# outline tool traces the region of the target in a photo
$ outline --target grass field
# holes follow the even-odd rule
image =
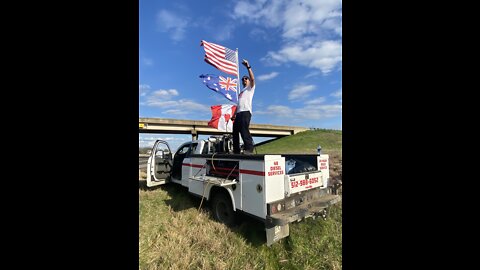
[[[340,203],[330,209],[329,218],[325,221],[321,219],[308,219],[301,222],[290,224],[290,236],[269,247],[265,245],[264,224],[244,216],[236,226],[228,227],[213,220],[207,204],[203,201],[200,208],[201,200],[189,194],[186,188],[171,183],[154,189],[145,189],[145,181],[139,181],[140,208],[139,219],[139,269],[342,269],[342,207]],[[258,147],[257,153],[315,153],[318,144],[322,145],[323,150],[341,160],[341,131],[316,130],[299,133]]]
[[[341,152],[342,144],[342,132],[334,130],[312,130],[298,133],[296,135],[284,137],[267,144],[257,147],[258,153],[309,153],[313,154],[316,153],[317,146],[321,144],[322,151],[326,153],[337,152]]]

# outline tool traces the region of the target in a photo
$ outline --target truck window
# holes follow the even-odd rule
[[[164,158],[164,153],[163,149],[157,149],[156,152],[156,157],[160,158]]]
[[[190,153],[195,153],[196,149],[198,145],[198,143],[195,143],[191,144],[191,149],[188,155],[192,154]]]
[[[185,145],[177,151],[177,155],[183,154],[186,158],[187,157],[193,152],[196,150],[198,143],[191,143],[193,144],[189,144]]]
[[[203,150],[202,148],[202,153],[200,154],[208,154],[209,142],[205,142],[204,145]]]
[[[186,145],[184,146],[176,152],[178,153],[176,154],[182,154],[187,153],[190,147],[190,145]]]

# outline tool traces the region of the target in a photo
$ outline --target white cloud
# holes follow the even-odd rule
[[[152,94],[154,98],[170,99],[174,96],[178,96],[178,91],[175,89],[171,89],[165,90],[161,89],[156,91]]]
[[[139,87],[139,94],[140,96],[144,96],[148,93],[151,88],[150,85],[144,84],[140,84]]]
[[[260,60],[267,62],[279,63],[294,62],[301,65],[321,70],[324,74],[328,74],[337,66],[341,64],[342,58],[342,45],[340,41],[318,41],[312,44],[306,43],[292,43],[289,45],[276,52],[269,51],[265,57]]]
[[[295,114],[299,119],[300,122],[302,118],[314,120],[318,120],[324,118],[328,118],[337,116],[341,114],[342,110],[342,105],[340,104],[329,104],[331,105],[327,105],[313,106],[312,105],[301,108],[295,109]]]
[[[178,147],[182,143],[191,139],[191,135],[174,135],[166,137],[164,136],[166,135],[158,135],[144,134],[140,133],[139,136],[139,147],[153,147],[154,144],[156,140],[162,140],[167,141],[172,151],[175,151]]]
[[[179,141],[183,141],[183,138],[173,137],[164,137],[162,136],[160,137],[152,135],[148,135],[140,133],[138,138],[144,141],[152,141],[159,140],[172,141],[176,140]]]
[[[317,105],[323,103],[325,101],[325,97],[321,97],[311,100],[305,102],[306,105]]]
[[[234,12],[232,13],[232,17],[240,20],[243,22],[255,22],[259,24],[264,25],[271,27],[276,27],[281,26],[282,20],[279,20],[279,18],[285,10],[285,3],[289,1],[271,1],[265,5],[266,0],[256,0],[254,1],[238,1],[234,8]]]
[[[333,19],[327,19],[323,24],[323,25],[325,28],[333,30],[334,32],[340,36],[342,36],[342,23],[341,18],[335,18]]]
[[[305,78],[313,77],[316,76],[321,75],[321,72],[319,71],[311,71],[313,72],[309,72],[306,76],[305,74]]]
[[[191,100],[185,99],[181,99],[177,100],[173,99],[180,94],[176,89],[159,89],[145,96],[145,101],[140,103],[141,106],[156,107],[162,109],[161,113],[169,115],[169,114],[182,115],[194,114],[195,116],[199,116],[204,117],[204,114],[209,115],[210,113],[210,106],[204,105]]]
[[[339,10],[341,7],[341,0],[324,0],[320,1],[316,0],[297,0],[295,1],[288,1],[285,12],[283,14],[283,36],[287,38],[294,38],[294,39],[313,34],[321,34],[321,30],[335,29],[336,25],[342,22],[336,18],[341,17],[341,13]],[[325,26],[325,21],[333,21],[326,25]]]
[[[179,41],[184,39],[187,26],[189,22],[189,18],[183,17],[171,11],[164,10],[160,10],[157,15],[156,21],[158,29],[163,32],[168,32],[171,38],[175,41]]]
[[[306,97],[310,94],[308,93],[312,91],[317,87],[314,85],[296,85],[293,90],[289,92],[288,99],[290,100],[301,99]]]
[[[341,115],[342,111],[342,104],[326,104],[322,105],[312,104],[306,104],[308,105],[298,108],[291,108],[287,106],[277,105],[273,105],[269,106],[264,110],[257,110],[255,113],[259,115],[265,115],[269,116],[270,122],[280,122],[284,123],[287,122],[293,124],[297,124],[305,122],[307,120],[318,120],[335,117]]]
[[[177,108],[180,108],[185,111],[197,111],[202,112],[202,111],[206,112],[211,113],[210,106],[202,104],[190,100],[184,99],[178,100],[178,102],[179,107]]]
[[[282,36],[284,40],[284,46],[277,51],[270,51],[262,60],[273,65],[277,65],[290,62],[294,62],[300,65],[321,70],[325,74],[330,73],[337,65],[341,67],[341,49],[342,51],[341,41],[334,39],[342,36],[342,4],[341,0],[324,0],[320,1],[316,0],[279,0],[275,1],[257,0],[252,1],[239,1],[236,3],[232,17],[244,23],[254,23],[263,27],[276,28],[280,28],[282,32]]]
[[[145,103],[146,106],[156,107],[160,107],[167,108],[173,107],[178,105],[178,103],[177,101],[165,100],[159,100],[158,98],[150,97],[152,96],[148,97],[146,102]]]
[[[336,91],[329,95],[336,97],[340,97],[341,99],[342,95],[342,88],[340,88],[340,89]]]
[[[173,114],[191,114],[195,112],[198,113],[210,113],[210,106],[198,103],[191,100],[186,99],[174,100],[166,100],[161,97],[165,96],[149,96],[144,105],[152,107],[157,107],[166,110],[162,113]]]
[[[185,115],[189,113],[183,110],[177,109],[171,109],[173,110],[168,110],[163,113],[175,115]]]
[[[283,118],[288,117],[292,115],[293,111],[292,109],[286,106],[278,105],[271,105],[269,106],[268,106],[266,111],[264,111],[260,110],[255,113],[262,114],[271,114],[276,116],[277,117]]]
[[[153,66],[154,63],[152,59],[148,58],[143,58],[143,63],[148,66]]]
[[[257,79],[260,81],[264,81],[272,79],[278,76],[280,74],[277,72],[270,72],[272,73],[256,76],[256,80]]]
[[[268,32],[265,31],[265,30],[258,28],[253,28],[249,33],[249,37],[252,39],[259,40],[257,39],[268,40],[272,39],[269,36]]]
[[[342,14],[341,9],[342,5],[341,0],[281,0],[272,1],[260,0],[252,1],[238,1],[231,16],[234,18],[246,23],[255,23],[263,26],[272,27],[281,27],[284,38],[297,38],[302,36],[314,34],[319,35],[321,30],[332,30],[336,34],[335,30],[341,25],[341,18]]]
[[[227,24],[223,25],[218,25],[212,28],[215,29],[214,36],[216,41],[223,41],[227,40],[231,38],[235,29],[235,25],[233,24]]]

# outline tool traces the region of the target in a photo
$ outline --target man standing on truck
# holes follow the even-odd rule
[[[234,122],[233,127],[233,151],[236,155],[240,153],[240,149],[239,132],[241,136],[244,143],[244,154],[252,154],[254,146],[252,137],[249,131],[249,127],[252,113],[252,102],[255,89],[255,82],[253,73],[248,61],[244,59],[241,63],[248,69],[249,76],[243,76],[241,81],[242,81],[243,88],[239,95],[238,100],[238,104],[236,114],[233,118]]]

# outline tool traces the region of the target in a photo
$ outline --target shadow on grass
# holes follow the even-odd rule
[[[170,198],[164,201],[166,204],[171,207],[172,210],[176,212],[181,211],[192,208],[197,208],[200,203],[201,199],[189,193],[187,188],[178,184],[174,183],[169,183],[162,186],[162,190],[166,191]]]
[[[154,191],[159,189],[165,191],[169,195],[169,199],[165,200],[166,205],[170,206],[174,211],[181,211],[187,209],[193,208],[197,208],[200,203],[201,199],[194,196],[188,192],[188,188],[178,184],[174,183],[167,183],[162,185],[151,187],[146,187],[146,180],[139,180],[139,190],[146,191]]]
[[[265,224],[261,221],[249,216],[239,212],[237,215],[238,220],[239,220],[235,226],[231,227],[231,230],[237,234],[237,235],[246,240],[246,242],[254,247],[258,247],[266,244],[266,237]]]
[[[193,195],[188,192],[188,188],[175,183],[169,183],[154,187],[146,187],[146,180],[139,180],[139,189],[145,191],[152,191],[160,189],[164,191],[169,195],[169,199],[165,200],[166,205],[170,206],[172,210],[177,212],[192,208],[198,209],[201,203],[200,211],[206,212],[212,221],[217,222],[213,217],[212,211],[209,202]],[[234,225],[230,227],[231,230],[242,238],[248,243],[255,247],[257,247],[266,244],[266,235],[264,223],[243,213],[237,212],[238,222]]]
[[[147,185],[146,180],[139,180],[139,189],[143,191],[150,191],[155,190],[159,188],[161,187],[159,186],[151,187],[147,187]]]

